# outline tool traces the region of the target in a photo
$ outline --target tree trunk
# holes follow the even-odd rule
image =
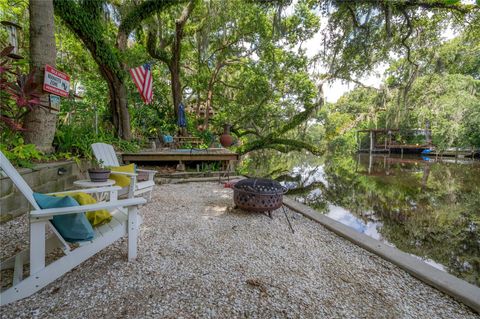
[[[182,101],[182,90],[180,78],[180,73],[181,69],[180,65],[181,53],[181,43],[184,36],[184,27],[195,5],[195,1],[191,0],[188,5],[184,8],[180,17],[175,20],[175,34],[171,45],[170,54],[166,52],[167,42],[160,29],[160,34],[158,33],[159,29],[154,32],[150,30],[147,41],[147,50],[152,57],[161,61],[167,65],[169,69],[171,78],[171,90],[175,117],[178,121],[179,109],[179,105]],[[117,43],[122,46],[125,41],[124,37],[122,36],[117,38]],[[157,38],[160,37],[160,44],[158,49],[157,46]]]
[[[213,103],[213,94],[214,86],[215,84],[220,71],[226,64],[221,62],[217,62],[216,65],[215,69],[212,74],[209,81],[207,92],[206,108],[206,112],[204,122],[204,126],[205,130],[208,130],[209,124],[209,118],[210,118],[209,114],[211,109],[212,109]]]
[[[117,135],[123,139],[128,141],[132,139],[131,132],[130,121],[130,117],[128,109],[127,96],[127,92],[125,84],[121,81],[113,81],[113,90],[110,90],[110,104],[109,104],[113,117],[113,122],[117,130]]]
[[[117,131],[115,135],[125,140],[131,140],[130,116],[128,111],[127,98],[127,92],[125,84],[122,79],[118,77],[114,71],[104,66],[101,70],[101,74],[107,82],[109,87],[109,93],[110,99],[109,103],[110,113],[112,117],[112,122]]]
[[[216,69],[209,82],[207,92],[207,97],[205,105],[206,105],[205,109],[204,128],[206,130],[208,130],[209,124],[209,120],[210,116],[209,115],[211,107],[212,109],[213,96],[214,82],[215,84],[216,75],[218,74],[217,69]]]
[[[171,79],[171,83],[172,97],[174,106],[175,116],[177,120],[178,118],[179,106],[180,102],[182,102],[182,92],[180,78],[179,59],[176,64],[173,60],[170,67]]]
[[[182,91],[180,79],[180,75],[181,43],[184,36],[184,28],[185,24],[189,17],[195,5],[195,1],[190,1],[188,5],[184,8],[180,17],[175,22],[175,34],[173,43],[171,48],[172,52],[171,55],[171,59],[169,67],[171,74],[172,97],[173,99],[175,115],[178,120],[179,103],[182,102]]]
[[[56,51],[54,29],[54,17],[53,4],[52,0],[29,0],[30,30],[30,67],[38,69],[34,79],[38,83],[43,83],[45,63],[55,67]],[[48,153],[53,151],[52,144],[56,128],[57,115],[49,110],[44,108],[36,108],[27,114],[24,121],[24,126],[27,130],[24,134],[25,142],[35,144],[38,150]],[[44,93],[41,97],[42,104],[49,105],[49,95]]]
[[[426,144],[430,146],[432,144],[431,129],[430,124],[430,120],[427,119],[425,125],[425,136]]]

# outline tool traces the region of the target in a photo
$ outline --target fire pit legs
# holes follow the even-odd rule
[[[285,216],[288,222],[290,228],[292,232],[292,234],[294,234],[294,230],[292,226],[290,221],[286,212],[285,205],[282,205],[282,209]]]
[[[287,220],[289,227],[292,232],[292,234],[294,234],[294,230],[292,225],[289,219],[288,215],[286,211],[285,205],[283,205],[281,206],[284,214]],[[273,220],[272,211],[267,211],[266,214],[271,219]]]

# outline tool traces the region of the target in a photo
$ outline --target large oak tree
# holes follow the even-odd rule
[[[183,1],[167,0],[151,0],[143,1],[138,5],[130,4],[129,9],[122,17],[118,29],[116,43],[112,43],[109,34],[112,27],[112,21],[105,21],[105,10],[106,2],[101,0],[83,0],[78,2],[59,0],[54,0],[55,12],[65,23],[83,42],[96,62],[103,77],[108,84],[110,99],[109,103],[112,122],[116,130],[116,135],[128,141],[132,138],[128,107],[126,82],[127,74],[121,55],[123,51],[127,50],[127,42],[129,34],[144,20],[171,5],[180,3]]]

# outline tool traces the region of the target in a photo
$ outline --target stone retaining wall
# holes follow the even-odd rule
[[[19,169],[20,173],[30,187],[37,192],[46,193],[72,189],[74,181],[82,178],[81,170],[75,162],[71,161],[64,161],[62,162],[48,163],[36,165],[33,169]],[[10,178],[0,175],[0,223],[7,221],[28,211],[29,209],[29,203],[17,188],[13,184]],[[64,173],[59,175],[59,169],[63,169]]]

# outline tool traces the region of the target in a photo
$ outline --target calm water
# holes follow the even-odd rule
[[[452,159],[440,161],[433,159],[417,157],[400,157],[377,155],[370,157],[367,153],[351,157],[331,157],[321,158],[299,154],[277,159],[281,164],[270,158],[251,159],[256,175],[271,175],[291,189],[288,194],[297,200],[358,231],[418,257],[435,267],[448,272],[480,287],[480,161],[456,160]],[[263,163],[256,166],[252,162]]]

